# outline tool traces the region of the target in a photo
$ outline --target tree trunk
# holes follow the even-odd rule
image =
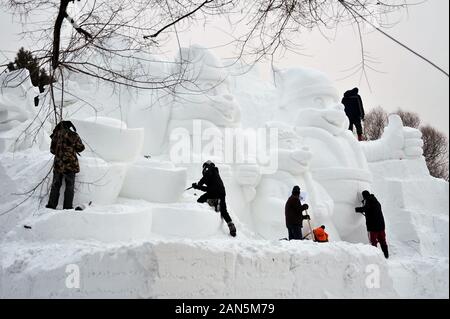
[[[58,67],[59,63],[59,57],[60,37],[61,29],[63,21],[65,17],[67,8],[70,1],[71,0],[61,0],[59,11],[56,20],[54,28],[53,50],[52,57],[52,67],[54,70]]]

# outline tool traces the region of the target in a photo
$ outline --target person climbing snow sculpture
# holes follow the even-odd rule
[[[309,208],[308,204],[302,204],[300,200],[300,186],[293,186],[292,194],[287,201],[285,207],[285,213],[286,225],[288,232],[289,240],[302,240],[303,238],[302,234],[303,220],[309,220],[311,216],[307,215],[303,215],[303,211],[305,211]]]
[[[326,226],[322,225],[321,226],[313,230],[314,237],[316,242],[328,242],[328,235],[325,231],[325,227]]]
[[[225,188],[218,169],[213,162],[207,160],[203,165],[202,177],[198,183],[193,183],[192,188],[200,190],[206,193],[198,198],[197,202],[202,203],[208,202],[212,206],[214,206],[216,211],[219,210],[222,217],[225,221],[229,227],[230,235],[234,237],[236,236],[236,228],[227,210],[226,201],[225,199],[226,195]]]
[[[379,242],[385,257],[389,258],[388,247],[386,240],[385,227],[385,223],[381,207],[381,205],[375,196],[366,190],[362,192],[363,199],[363,206],[355,208],[355,211],[364,215],[366,219],[366,224],[370,242],[374,246],[376,247]]]
[[[53,155],[54,153],[53,174],[53,179],[48,203],[46,207],[55,210],[58,204],[60,188],[61,188],[63,179],[65,180],[65,187],[63,209],[73,209],[75,174],[80,172],[79,162],[76,155],[86,149],[76,131],[75,126],[69,121],[62,121],[57,124],[51,135],[51,143],[50,150]]]
[[[362,100],[358,93],[359,91],[357,87],[353,89],[345,92],[343,97],[342,102],[345,108],[345,112],[349,120],[349,130],[353,132],[353,126],[357,127],[356,128],[358,139],[360,141],[364,140],[362,125],[361,121],[364,121],[365,114],[363,105]]]

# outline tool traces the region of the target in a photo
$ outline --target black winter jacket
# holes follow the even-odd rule
[[[371,194],[368,199],[364,200],[364,207],[355,208],[357,212],[365,213],[366,221],[367,231],[372,232],[385,231],[385,223],[381,207],[381,205],[373,194]]]
[[[355,89],[354,89],[344,93],[344,98],[342,99],[342,103],[345,107],[345,112],[347,116],[350,120],[358,121],[362,119],[364,119],[365,115],[364,109],[361,97],[360,96]]]
[[[197,184],[197,188],[206,192],[213,197],[220,198],[226,196],[224,184],[219,174],[219,171],[217,167],[206,167],[202,172],[203,176]]]
[[[287,201],[285,207],[285,212],[286,226],[290,226],[297,225],[302,227],[302,223],[305,216],[301,213],[306,210],[308,206],[305,204],[301,204],[299,196],[291,195]]]

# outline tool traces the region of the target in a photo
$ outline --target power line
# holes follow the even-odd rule
[[[449,77],[449,73],[422,55],[412,49],[395,38],[379,28],[369,21],[363,16],[355,10],[347,5],[344,0],[339,0],[339,1],[346,9],[351,11],[368,24],[376,30],[393,41],[409,51],[423,60],[444,74],[448,77]]]

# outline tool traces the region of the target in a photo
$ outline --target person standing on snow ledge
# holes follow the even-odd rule
[[[355,208],[355,212],[362,213],[366,218],[366,224],[369,235],[370,243],[377,248],[377,244],[380,243],[381,248],[384,254],[385,258],[389,258],[388,248],[387,241],[386,243],[385,224],[384,219],[381,207],[381,205],[374,195],[369,192],[366,190],[362,192],[364,206],[362,207]]]
[[[208,202],[212,206],[214,206],[216,211],[219,210],[223,219],[227,222],[231,236],[236,237],[236,228],[228,212],[225,199],[226,195],[225,188],[222,180],[219,174],[219,171],[215,164],[210,161],[208,161],[203,164],[202,177],[198,183],[193,183],[192,188],[200,190],[206,193],[198,198],[197,202],[202,203]]]
[[[341,103],[345,106],[345,112],[350,122],[349,126],[349,130],[353,132],[353,126],[355,126],[357,132],[359,142],[364,139],[361,121],[364,121],[365,114],[363,105],[362,100],[358,93],[359,91],[357,87],[353,89],[345,92]]]
[[[66,187],[64,194],[64,200],[63,209],[73,209],[75,174],[80,172],[79,163],[76,154],[82,152],[85,148],[73,124],[69,121],[62,121],[57,124],[51,135],[51,145],[50,149],[51,153],[55,155],[53,166],[53,180],[48,203],[45,208],[56,209],[58,202],[60,189],[62,185],[62,181],[64,178]]]
[[[308,204],[301,204],[300,197],[300,186],[293,186],[292,194],[287,201],[285,207],[285,211],[286,225],[288,232],[289,240],[303,240],[302,232],[302,228],[303,220],[310,220],[310,215],[304,215],[301,213],[309,208]]]

